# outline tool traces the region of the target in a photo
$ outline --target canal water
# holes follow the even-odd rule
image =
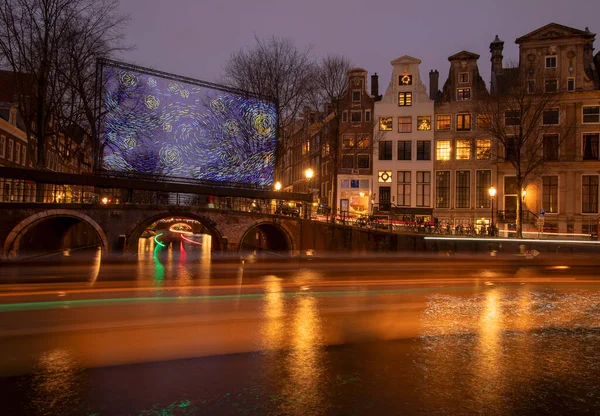
[[[336,291],[338,314],[345,314],[344,338],[332,343],[329,336],[336,326],[331,315],[323,312],[331,302],[326,294],[315,295],[311,291],[286,297],[276,270],[264,270],[256,280],[264,289],[253,310],[261,319],[256,337],[258,345],[254,350],[241,353],[89,368],[79,362],[75,345],[49,349],[35,359],[35,367],[29,374],[0,378],[1,414],[12,415],[354,415],[559,415],[600,414],[600,285],[572,282],[568,284],[522,278],[506,283],[474,277],[473,284],[450,290],[443,284],[428,288],[414,307],[416,318],[389,306],[406,300],[399,295],[365,297],[364,288],[358,284],[355,290],[342,295]],[[200,262],[191,266],[168,260],[169,252],[145,259],[133,269],[151,281],[175,284],[185,278],[189,285],[202,277]],[[316,269],[294,268],[285,272],[285,278],[298,282],[300,288],[316,276],[326,283],[327,278]],[[383,304],[396,315],[382,327],[377,314],[364,313],[367,307]],[[395,329],[408,319],[415,320],[416,336],[399,337]],[[345,281],[364,279],[364,275],[346,273]],[[97,279],[103,273],[94,274],[93,265],[88,275]],[[378,326],[378,331],[368,331],[369,326]]]

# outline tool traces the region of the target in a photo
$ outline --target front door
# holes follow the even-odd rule
[[[383,187],[379,187],[379,210],[382,211],[390,211],[391,203],[391,187],[387,186],[381,186]]]

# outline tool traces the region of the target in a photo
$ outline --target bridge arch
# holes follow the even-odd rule
[[[126,251],[132,253],[138,251],[138,241],[146,229],[158,221],[171,217],[175,217],[196,220],[204,226],[212,237],[212,250],[214,251],[221,250],[223,246],[223,235],[217,228],[216,224],[209,216],[187,212],[179,212],[175,213],[166,211],[162,213],[146,218],[135,226],[131,232],[127,236]]]
[[[87,215],[74,210],[66,209],[56,209],[41,212],[27,217],[14,227],[8,235],[5,241],[3,254],[5,258],[14,258],[18,255],[21,239],[32,229],[44,221],[54,218],[74,218],[92,227],[101,241],[102,251],[107,252],[109,247],[107,238],[103,230],[97,222]]]
[[[247,229],[240,240],[239,251],[258,251],[285,254],[291,254],[293,251],[293,239],[290,232],[282,224],[266,221],[262,221],[252,225],[251,227]]]

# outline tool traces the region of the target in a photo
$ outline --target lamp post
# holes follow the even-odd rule
[[[274,185],[274,188],[276,192],[279,192],[281,190],[282,186],[281,182],[277,181]],[[277,198],[276,201],[275,214],[280,214],[280,212],[278,212],[279,208],[279,202],[280,202]]]
[[[312,195],[311,182],[314,174],[313,169],[309,168],[305,171],[305,176],[307,180],[308,191],[311,196],[311,202],[308,209],[312,209]],[[311,218],[311,213],[307,209],[305,217]]]
[[[496,190],[493,186],[489,188],[489,193],[491,200],[491,236],[494,236],[495,232],[494,223],[494,198],[496,194]]]

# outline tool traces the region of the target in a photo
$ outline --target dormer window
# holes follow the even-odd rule
[[[399,78],[399,85],[401,86],[405,86],[412,85],[412,75],[406,74],[404,75],[400,75]]]
[[[469,73],[463,72],[465,73],[459,73],[458,80],[459,83],[464,84],[469,83]]]
[[[556,68],[557,66],[557,60],[556,56],[547,56],[545,59],[545,66],[547,69]]]

